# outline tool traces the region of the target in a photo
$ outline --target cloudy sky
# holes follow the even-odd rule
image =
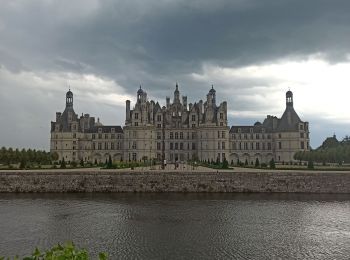
[[[187,95],[190,103],[204,98],[213,83],[219,101],[228,100],[229,124],[252,124],[269,114],[281,117],[285,107],[285,92],[289,89],[294,92],[294,106],[302,120],[310,122],[312,147],[318,147],[324,138],[335,133],[339,139],[350,133],[350,1],[324,0],[126,0],[27,0],[3,0],[0,9],[0,146],[25,147],[49,149],[50,121],[55,119],[55,112],[64,110],[66,92],[69,84],[74,94],[74,107],[77,114],[88,113],[101,119],[102,123],[123,125],[125,118],[125,100],[130,99],[134,104],[136,91],[141,83],[151,98],[165,104],[165,96],[173,93],[175,82],[179,83],[181,94]]]

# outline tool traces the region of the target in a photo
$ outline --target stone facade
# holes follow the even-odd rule
[[[69,90],[66,95],[66,107],[63,113],[56,112],[56,122],[51,122],[51,152],[57,152],[60,160],[64,159],[68,161],[104,162],[110,155],[114,161],[124,160],[131,161],[139,161],[155,159],[161,162],[165,160],[170,163],[178,161],[198,160],[205,161],[220,161],[227,160],[234,163],[240,162],[254,164],[256,160],[267,163],[272,159],[278,162],[292,162],[295,151],[309,151],[309,127],[307,122],[302,122],[293,107],[293,94],[290,90],[286,94],[286,109],[282,117],[268,116],[262,123],[258,122],[251,126],[233,126],[229,128],[227,120],[227,102],[223,102],[217,105],[215,89],[212,87],[207,94],[205,103],[201,99],[197,102],[187,104],[187,96],[181,96],[178,85],[176,85],[172,102],[168,96],[166,100],[166,105],[161,107],[159,103],[147,98],[147,94],[141,87],[137,92],[136,102],[132,110],[130,101],[126,100],[126,113],[125,126],[105,126],[87,114],[78,117],[73,108],[73,93]]]

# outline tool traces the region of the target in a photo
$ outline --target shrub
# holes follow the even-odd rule
[[[44,252],[42,252],[37,248],[35,249],[31,255],[24,258],[22,259],[27,260],[86,260],[90,259],[88,253],[85,249],[80,249],[75,247],[75,245],[71,242],[67,242],[63,245],[59,244]],[[98,259],[101,260],[107,260],[107,254],[103,253],[99,253],[99,255]],[[6,258],[0,257],[0,260],[2,260]],[[17,256],[15,259],[19,259]]]
[[[63,156],[60,166],[61,170],[62,169],[66,168],[66,164]]]
[[[308,163],[307,168],[310,169],[314,169],[314,164],[312,160],[309,160]]]
[[[257,158],[256,157],[255,166],[257,169],[260,165],[259,159]]]
[[[269,165],[271,169],[275,169],[276,168],[274,159],[272,158],[270,161]]]

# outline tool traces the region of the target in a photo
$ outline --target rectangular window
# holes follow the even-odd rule
[[[132,156],[132,160],[135,161],[137,160],[137,156],[136,153],[133,153]]]
[[[194,124],[192,124],[192,128],[195,128],[197,126]]]
[[[114,143],[112,141],[111,146],[111,150],[114,150]]]
[[[183,132],[180,132],[180,139],[183,139]]]
[[[256,145],[256,150],[260,150],[260,143],[257,142]]]
[[[195,150],[196,148],[196,146],[194,142],[192,144],[192,150]]]
[[[102,148],[102,144],[100,143],[98,143],[98,150],[101,150]]]
[[[170,139],[173,139],[173,132],[170,132]]]
[[[134,118],[137,119],[138,119],[138,113],[135,113],[135,114]]]
[[[256,139],[259,139],[260,138],[259,134],[256,134]]]
[[[95,134],[92,134],[92,139],[95,139]]]
[[[157,115],[157,120],[159,123],[162,119],[162,116],[161,115]]]
[[[183,143],[180,143],[180,150],[183,150]]]
[[[222,131],[222,138],[225,138],[225,131]]]
[[[134,126],[138,126],[138,122],[136,122],[135,121]]]
[[[222,142],[222,148],[224,151],[225,147],[225,142]]]
[[[271,150],[271,143],[268,143],[268,150]]]
[[[218,149],[220,149],[220,142],[218,142]]]
[[[157,124],[157,128],[161,128],[161,124]]]
[[[178,143],[175,143],[175,150],[178,150]]]
[[[233,150],[236,150],[237,149],[236,144],[234,141],[233,146]]]
[[[161,132],[157,132],[157,139],[161,139]]]
[[[303,140],[301,143],[301,149],[305,149]]]
[[[192,121],[196,121],[196,115],[192,115]]]
[[[111,134],[111,139],[115,139],[115,134]]]
[[[300,138],[304,138],[304,133],[300,133]]]
[[[277,144],[279,145],[279,149],[282,149],[282,143],[280,142]]]
[[[137,147],[136,141],[133,141],[132,145],[132,149],[136,149]]]
[[[170,150],[173,150],[173,143],[170,143]]]
[[[223,113],[220,113],[220,119],[223,119]]]
[[[108,134],[105,134],[105,139],[108,139]]]
[[[161,150],[161,143],[157,142],[157,150]]]
[[[102,134],[98,134],[98,138],[101,139],[102,139]]]

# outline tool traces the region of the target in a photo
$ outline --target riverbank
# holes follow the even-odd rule
[[[201,168],[197,170],[167,170],[167,171],[143,169],[133,170],[102,170],[98,169],[78,170],[63,170],[47,171],[43,170],[21,171],[0,171],[0,192],[278,192],[313,193],[350,193],[350,172],[297,171],[263,170],[257,170],[237,169],[229,171],[218,171],[210,169]]]

